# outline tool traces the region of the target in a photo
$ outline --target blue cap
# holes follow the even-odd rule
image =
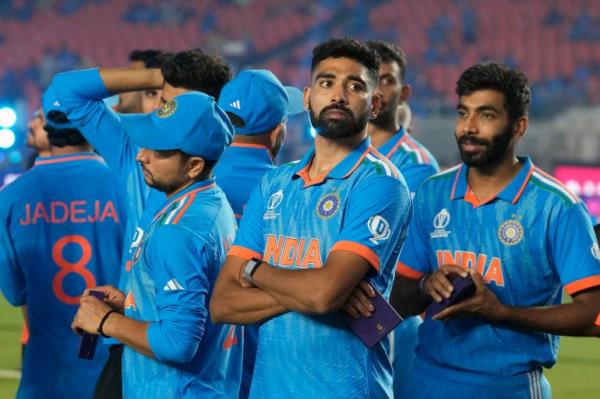
[[[44,93],[42,97],[42,105],[45,124],[55,129],[78,129],[70,121],[63,123],[59,123],[51,118],[48,117],[48,114],[53,111],[58,111],[64,114],[64,109],[62,108],[57,96],[55,87],[51,85]]]
[[[132,141],[140,147],[152,150],[179,150],[194,156],[200,156],[208,160],[218,160],[225,149],[231,142],[234,132],[233,128],[226,113],[218,106],[213,98],[203,93],[197,92],[187,92],[177,96],[163,105],[160,109],[148,114],[121,115],[122,124]]]
[[[280,123],[285,121],[288,115],[298,114],[304,111],[303,94],[299,89],[289,86],[283,86],[274,74],[267,70],[260,70],[250,69],[242,71],[232,80],[223,87],[219,97],[219,106],[225,111],[236,115],[243,121],[244,126],[235,128],[236,133],[240,134],[249,135],[265,133],[273,129]]]

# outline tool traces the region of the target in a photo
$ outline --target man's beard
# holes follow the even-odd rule
[[[514,128],[514,124],[509,124],[502,133],[496,136],[491,140],[487,140],[471,135],[464,135],[456,139],[459,149],[462,161],[470,167],[487,167],[497,164],[505,155],[510,144]],[[486,148],[476,153],[470,153],[463,151],[461,144],[471,144],[484,146]]]
[[[368,113],[366,112],[358,117],[357,118],[351,110],[343,105],[337,104],[332,104],[322,109],[318,117],[318,119],[309,105],[309,112],[311,123],[318,134],[326,138],[333,139],[341,139],[354,136],[364,130],[368,121]],[[330,119],[325,116],[326,112],[331,110],[336,109],[346,113],[349,118],[343,119]]]
[[[377,127],[381,129],[386,129],[391,126],[394,126],[397,118],[398,101],[394,101],[394,102],[386,104],[382,103],[382,107],[379,111],[377,117],[370,122]]]
[[[153,175],[147,169],[141,168],[147,173],[144,176],[145,183],[150,187],[155,189],[168,195],[179,189],[184,183],[182,179],[176,181],[166,182],[160,181],[155,179]]]

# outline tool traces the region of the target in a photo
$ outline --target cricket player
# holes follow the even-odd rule
[[[142,171],[135,159],[139,148],[130,138],[124,122],[129,116],[115,113],[103,103],[103,99],[115,93],[160,90],[160,95],[156,100],[155,109],[170,101],[174,96],[192,90],[200,90],[217,98],[222,87],[231,77],[230,67],[221,59],[204,53],[199,50],[188,50],[174,55],[162,63],[160,68],[106,68],[75,71],[57,74],[44,96],[47,102],[56,104],[80,130],[116,173],[119,181],[127,195],[127,211],[128,219],[125,236],[124,270],[135,253],[144,233],[144,229],[164,202],[165,197],[163,193],[145,184]],[[113,399],[118,398],[121,392],[120,369],[120,354],[123,346],[112,346],[110,359],[100,379],[95,397]],[[118,285],[123,289],[124,280]]]
[[[408,132],[408,127],[400,124],[402,110],[401,106],[406,104],[411,92],[411,87],[405,80],[407,58],[403,50],[393,44],[382,41],[371,41],[366,44],[378,54],[382,60],[379,70],[379,83],[377,89],[382,98],[382,106],[377,116],[369,125],[369,132],[373,145],[397,167],[406,181],[412,197],[425,179],[440,171],[437,162],[431,153]],[[397,395],[403,384],[406,374],[411,367],[414,356],[414,350],[417,344],[417,329],[421,321],[420,315],[407,318],[395,329],[393,339],[392,361],[394,372],[394,391]]]
[[[234,235],[236,225],[232,210],[225,196],[212,179],[212,169],[231,139],[234,131],[227,116],[216,104],[213,98],[198,92],[188,92],[175,97],[154,113],[138,115],[127,119],[126,128],[132,141],[141,148],[137,156],[148,185],[166,194],[167,198],[148,226],[132,260],[127,266],[127,281],[125,292],[111,286],[97,288],[105,293],[106,300],[102,301],[90,295],[84,296],[72,325],[74,330],[110,336],[126,345],[123,357],[123,398],[231,398],[238,394],[241,375],[242,348],[235,333],[236,326],[211,323],[208,317],[208,302],[217,276]]]
[[[481,63],[468,68],[457,81],[458,106],[455,134],[463,163],[425,181],[416,194],[409,235],[397,266],[397,279],[392,297],[393,304],[404,312],[421,313],[432,300],[438,302],[450,296],[453,289],[450,280],[455,275],[470,276],[477,287],[474,296],[435,314],[427,314],[419,330],[419,339],[414,364],[408,376],[400,398],[551,398],[550,387],[542,372],[542,367],[551,368],[556,361],[560,335],[584,336],[597,335],[600,331],[597,319],[600,309],[600,253],[584,203],[555,179],[534,165],[529,158],[516,156],[516,145],[526,132],[531,94],[526,75],[499,63]],[[563,288],[572,298],[572,303],[562,303]]]
[[[95,384],[108,353],[108,349],[98,346],[94,361],[78,359],[79,338],[73,334],[69,327],[84,289],[118,282],[122,254],[125,210],[123,196],[119,193],[115,175],[93,151],[78,130],[67,122],[65,115],[53,110],[47,117],[46,128],[50,145],[50,155],[36,158],[34,167],[0,192],[0,287],[7,300],[14,306],[26,306],[30,331],[17,398],[91,398]]]
[[[361,279],[367,279],[387,296],[392,285],[394,265],[404,238],[410,211],[409,193],[405,183],[392,163],[372,147],[367,136],[367,122],[376,116],[380,105],[378,96],[374,96],[380,60],[376,53],[362,43],[352,39],[331,39],[313,50],[311,87],[305,90],[305,107],[310,111],[311,121],[317,132],[314,145],[300,161],[281,166],[265,175],[249,199],[236,239],[217,281],[211,303],[212,321],[245,324],[260,322],[258,345],[250,398],[332,398],[361,397],[392,398],[392,372],[389,357],[389,339],[384,339],[370,350],[346,327],[339,309]]]
[[[221,108],[227,113],[235,128],[235,134],[231,146],[227,148],[215,168],[214,172],[218,185],[223,189],[234,211],[237,220],[240,221],[250,194],[259,183],[265,173],[275,168],[273,162],[283,143],[286,132],[286,123],[288,116],[304,112],[302,91],[294,87],[283,86],[274,74],[267,70],[250,70],[242,70],[235,78],[224,86],[218,101]],[[241,388],[239,398],[244,399],[248,397],[256,353],[258,329],[257,325],[249,325],[244,328],[244,362]]]

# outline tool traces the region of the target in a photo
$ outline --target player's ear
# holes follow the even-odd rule
[[[525,134],[528,126],[528,119],[526,116],[522,116],[515,122],[515,126],[513,134],[513,138],[515,141],[519,141]]]
[[[372,97],[369,112],[368,114],[370,119],[372,120],[376,118],[379,112],[381,104],[382,98],[381,94],[376,91],[375,91]]]
[[[271,144],[272,147],[274,147],[280,135],[284,133],[285,123],[283,122],[279,124],[269,133],[269,140]]]
[[[410,96],[412,92],[412,87],[408,84],[403,84],[401,91],[400,100],[400,102],[406,102]]]
[[[309,110],[310,102],[309,103],[310,97],[310,95],[311,91],[309,87],[304,87],[303,91],[304,97],[304,110],[307,111]]]
[[[202,175],[205,170],[206,165],[205,161],[202,157],[192,156],[187,161],[188,165],[188,169],[187,174],[192,180],[195,180]]]

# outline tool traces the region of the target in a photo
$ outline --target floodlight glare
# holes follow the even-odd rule
[[[17,118],[17,116],[15,112],[12,108],[8,107],[2,107],[4,108],[0,108],[0,128],[8,128],[6,129],[13,127],[16,122]]]
[[[8,129],[1,129],[0,132],[0,148],[5,149],[11,148],[14,144],[16,139],[15,133],[12,130]]]

